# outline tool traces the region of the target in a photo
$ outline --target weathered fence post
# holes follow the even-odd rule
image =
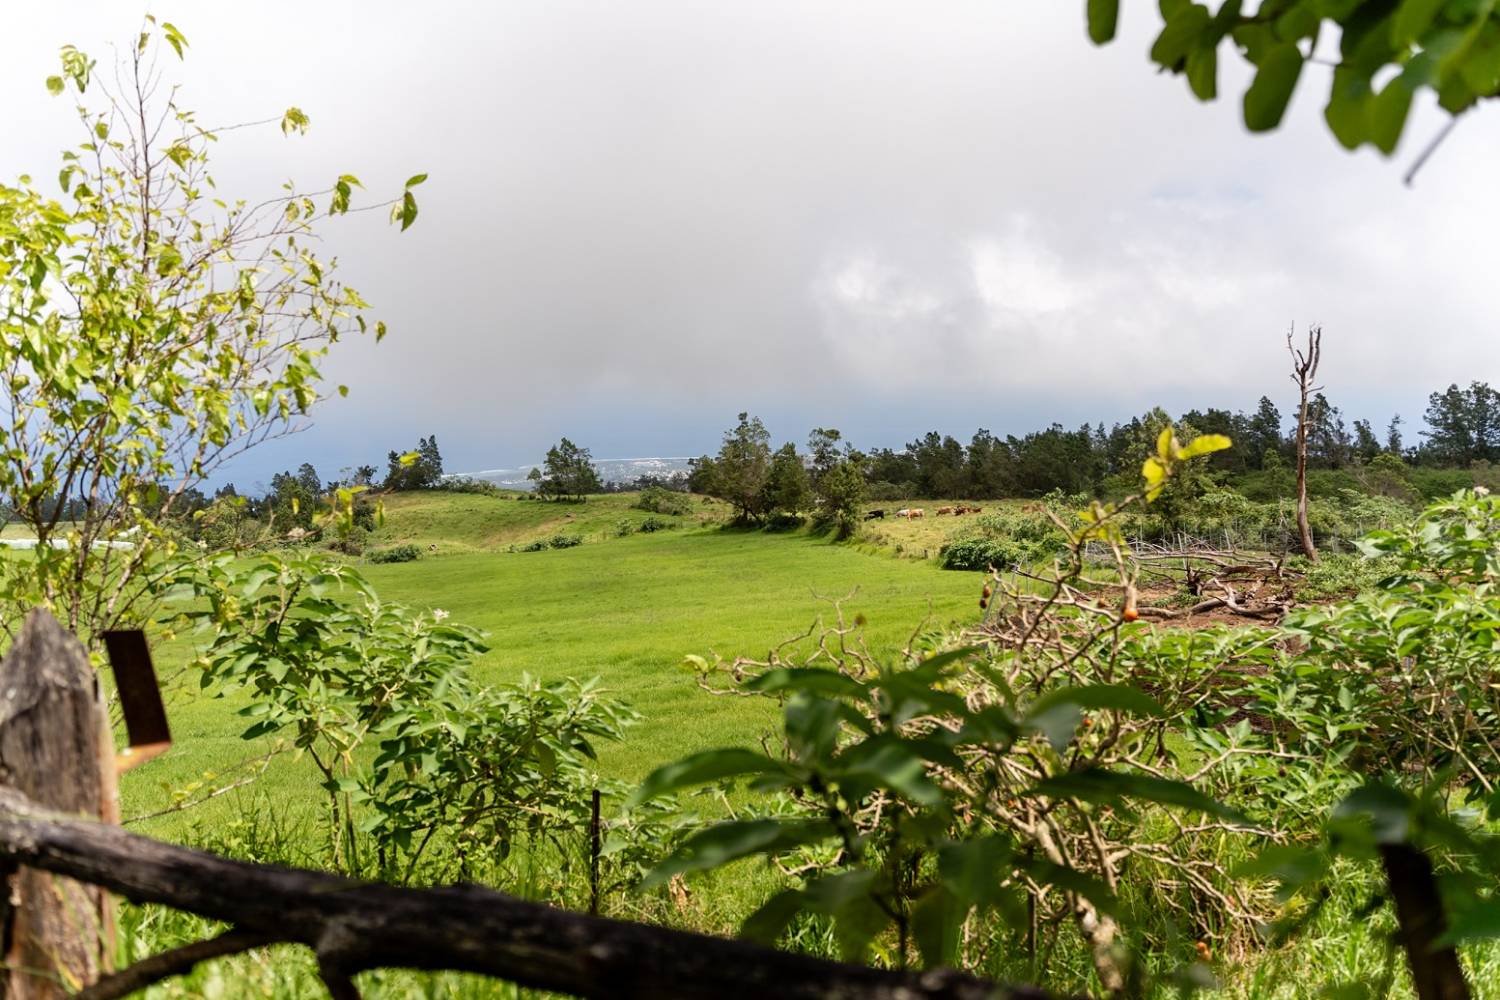
[[[116,823],[118,816],[112,742],[97,678],[83,646],[46,610],[31,611],[14,645],[0,662],[0,786],[13,788],[38,804],[59,811]],[[109,969],[114,937],[112,902],[104,890],[23,866],[6,872],[0,891],[0,941],[5,963],[0,972],[0,1000],[51,1000],[67,996]]]

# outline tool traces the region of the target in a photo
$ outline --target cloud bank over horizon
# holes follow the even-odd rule
[[[351,171],[376,195],[425,170],[421,219],[403,236],[373,217],[339,219],[327,229],[327,248],[393,331],[386,341],[340,344],[324,373],[352,393],[319,409],[312,429],[244,456],[222,476],[250,485],[306,458],[328,476],[435,433],[450,469],[514,468],[534,461],[563,434],[601,455],[684,455],[710,451],[741,409],[759,413],[777,439],[801,441],[812,426],[839,426],[856,444],[897,446],[931,428],[965,439],[980,425],[1000,434],[1126,418],[1152,405],[1252,407],[1261,394],[1288,405],[1284,331],[1318,321],[1326,330],[1326,392],[1349,415],[1382,424],[1396,411],[1415,430],[1428,392],[1455,381],[1500,380],[1500,341],[1490,332],[1489,278],[1500,258],[1485,231],[1500,211],[1500,191],[1482,175],[1500,145],[1482,113],[1463,123],[1408,190],[1400,176],[1443,116],[1420,107],[1395,160],[1340,150],[1320,119],[1327,82],[1311,68],[1280,132],[1251,137],[1240,124],[1238,67],[1224,67],[1219,101],[1203,106],[1146,60],[1152,19],[1134,4],[1113,46],[1090,46],[1078,4],[760,3],[735,7],[649,1],[622,7],[563,0],[545,4],[399,6],[386,2],[157,8],[189,37],[181,100],[211,123],[267,118],[295,103],[313,117],[308,137],[233,132],[217,148],[219,186],[233,196],[272,192],[288,176],[314,188]],[[69,104],[44,92],[60,44],[75,43],[104,62],[134,35],[140,13],[101,0],[27,12],[0,41],[4,175],[55,173],[59,149],[78,140]]]

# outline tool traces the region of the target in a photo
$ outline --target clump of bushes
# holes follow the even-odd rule
[[[551,549],[563,549],[581,545],[583,541],[582,536],[558,534],[545,539],[537,539],[517,547],[512,547],[512,551],[533,552]]]
[[[680,526],[680,522],[659,517],[652,516],[646,518],[637,524],[628,520],[622,520],[617,523],[616,532],[617,537],[625,537],[635,533],[652,533],[665,530],[675,529]]]
[[[1400,569],[1398,562],[1390,557],[1372,557],[1361,554],[1332,553],[1321,556],[1317,562],[1311,562],[1298,555],[1288,562],[1288,566],[1305,574],[1295,588],[1295,596],[1301,602],[1314,603],[1351,597],[1371,591]]]
[[[378,564],[410,562],[420,558],[421,550],[417,545],[408,543],[370,552],[367,557],[369,562]]]
[[[358,527],[346,534],[331,541],[328,546],[330,550],[352,556],[359,556],[364,552],[368,542],[370,533],[363,528]]]
[[[1049,560],[1066,550],[1068,543],[1066,535],[1044,512],[1037,510],[1002,509],[979,517],[951,537],[939,550],[939,563],[943,568],[963,570],[983,570],[990,566],[1005,568]]]
[[[430,488],[436,490],[456,493],[490,495],[504,495],[503,491],[494,483],[469,477],[462,477],[456,476],[441,479]]]
[[[658,514],[681,516],[691,513],[692,508],[691,501],[687,496],[658,486],[652,486],[645,489],[632,506],[636,509]]]

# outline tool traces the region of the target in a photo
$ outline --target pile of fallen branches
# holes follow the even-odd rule
[[[1260,555],[1194,545],[1174,548],[1138,542],[1130,547],[1129,558],[1136,565],[1138,586],[1150,595],[1164,589],[1169,593],[1186,593],[1199,599],[1183,609],[1150,604],[1137,604],[1136,611],[1141,618],[1178,619],[1220,610],[1239,616],[1262,621],[1279,621],[1294,604],[1293,584],[1303,575],[1287,568],[1285,556]]]

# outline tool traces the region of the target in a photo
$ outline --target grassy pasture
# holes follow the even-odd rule
[[[522,493],[476,494],[437,492],[395,494],[385,500],[385,522],[370,538],[373,548],[410,543],[425,549],[434,545],[438,554],[491,553],[559,534],[579,536],[590,542],[613,538],[621,521],[637,525],[655,514],[635,509],[636,494],[614,494],[593,497],[582,503],[537,501]],[[723,520],[727,509],[722,503],[701,497],[694,497],[692,515],[666,518],[683,526],[701,526]]]
[[[894,651],[925,621],[936,627],[976,620],[979,574],[938,571],[934,563],[899,560],[875,548],[836,544],[803,531],[778,533],[726,528],[709,521],[723,510],[699,500],[681,529],[617,537],[614,526],[623,519],[638,523],[649,514],[631,509],[632,495],[595,497],[582,504],[521,501],[481,495],[434,493],[390,497],[376,545],[410,542],[424,548],[423,557],[411,563],[365,566],[361,569],[385,600],[448,611],[454,620],[487,630],[491,649],[474,667],[479,679],[501,682],[527,672],[543,678],[596,676],[644,716],[623,744],[604,748],[600,765],[608,775],[634,781],[659,763],[708,746],[752,742],[772,724],[771,705],[758,699],[715,697],[701,691],[681,664],[684,654],[761,657],[773,644],[806,631],[818,616],[832,614],[830,599],[847,597],[846,614],[864,613],[872,649]],[[215,775],[258,750],[238,736],[247,723],[234,714],[243,701],[202,696],[194,677],[179,670],[195,653],[192,636],[157,644],[158,667],[169,682],[169,708],[176,744],[169,754],[124,776],[122,789],[126,816],[153,812],[169,805],[173,791]],[[294,818],[320,806],[320,793],[311,764],[282,758],[254,786],[144,824],[151,833],[171,838],[240,814],[250,806],[246,796],[269,795]],[[587,539],[575,548],[534,552],[508,552],[511,545],[569,530]]]
[[[771,644],[802,631],[837,598],[858,587],[845,610],[866,615],[872,647],[895,650],[924,619],[936,626],[973,621],[980,574],[938,571],[934,559],[943,540],[967,521],[934,515],[940,501],[910,501],[928,511],[924,519],[873,521],[854,543],[837,544],[803,531],[776,533],[722,528],[724,509],[700,500],[678,530],[618,536],[618,522],[645,520],[630,496],[595,497],[582,504],[551,504],[466,494],[423,494],[391,497],[375,545],[418,544],[424,553],[415,563],[364,566],[363,571],[387,600],[448,610],[454,619],[489,631],[491,648],[474,667],[481,680],[502,681],[519,675],[600,677],[644,716],[624,744],[604,748],[601,769],[631,782],[657,764],[708,746],[750,742],[773,725],[772,705],[755,699],[717,698],[699,691],[679,664],[684,653],[761,656]],[[1384,963],[1388,915],[1367,923],[1348,919],[1370,888],[1352,878],[1294,945],[1261,954],[1244,966],[1214,963],[1228,997],[1311,997]],[[176,745],[169,754],[124,776],[123,793],[126,816],[159,810],[177,790],[257,751],[240,737],[239,701],[202,696],[193,678],[175,670],[192,658],[193,642],[183,637],[156,645],[159,666],[168,683]],[[157,836],[194,841],[219,837],[247,821],[276,824],[291,861],[318,863],[320,791],[311,765],[282,756],[253,786],[136,827]],[[304,955],[281,951],[211,964],[153,996],[321,996]],[[768,869],[740,867],[696,883],[687,909],[671,918],[702,929],[731,933],[739,920],[779,885]],[[383,973],[362,977],[370,996],[477,997],[530,995],[511,986],[464,977]],[[207,932],[196,918],[130,909],[126,917],[129,947],[147,952]],[[1471,952],[1476,996],[1500,996],[1499,948]],[[563,550],[512,552],[511,546],[559,533],[579,534],[586,544]],[[1025,979],[1028,970],[1020,965],[1000,972]],[[1405,977],[1397,977],[1395,995],[1408,995]],[[511,886],[525,895],[539,887]]]

